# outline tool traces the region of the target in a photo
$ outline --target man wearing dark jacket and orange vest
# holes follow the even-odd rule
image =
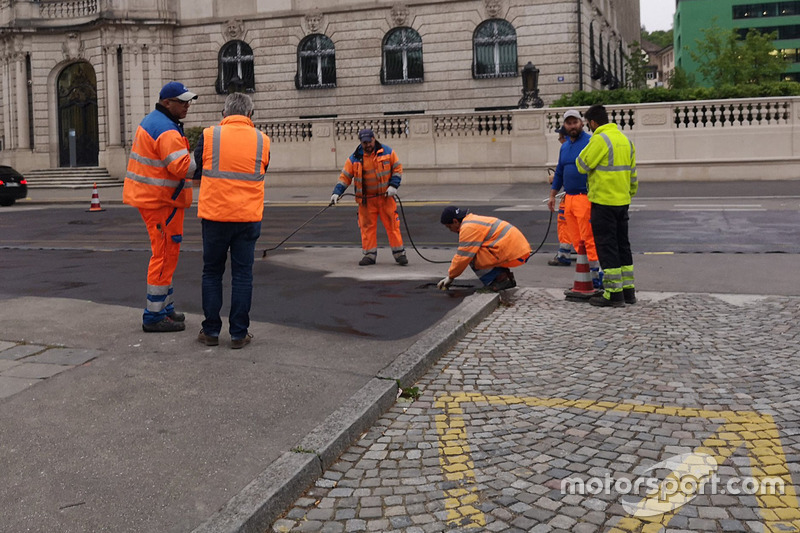
[[[331,197],[331,204],[335,205],[350,184],[355,180],[355,196],[359,206],[358,213],[358,221],[361,233],[363,256],[358,264],[362,266],[375,265],[377,256],[377,220],[380,219],[386,231],[395,261],[402,266],[409,264],[404,248],[396,205],[395,197],[402,178],[402,166],[396,153],[390,147],[375,140],[373,129],[363,129],[358,133],[361,144],[347,160]]]
[[[166,84],[161,91],[155,109],[144,118],[138,127],[132,147],[123,188],[123,202],[138,208],[147,228],[152,250],[147,277],[147,302],[143,317],[143,331],[148,332],[168,332],[185,330],[184,314],[174,310],[172,279],[178,260],[183,231],[184,211],[192,203],[191,179],[195,169],[181,120],[185,119],[190,103],[198,97],[181,83],[173,81]]]
[[[527,240],[519,230],[508,222],[496,218],[470,214],[468,210],[454,206],[447,206],[442,212],[441,223],[459,235],[459,247],[451,263],[447,277],[438,282],[437,287],[443,290],[447,289],[457,277],[461,275],[468,266],[472,268],[483,284],[490,290],[497,291],[516,287],[515,278],[510,269],[525,264],[531,255],[531,249]]]
[[[205,318],[198,336],[199,341],[208,346],[218,346],[222,322],[220,315],[222,304],[222,279],[229,249],[231,258],[231,300],[229,318],[230,348],[240,349],[251,342],[252,336],[248,331],[251,304],[255,242],[260,235],[264,204],[264,175],[269,165],[270,141],[267,135],[255,128],[252,121],[253,103],[248,94],[232,93],[226,99],[221,124],[205,129],[195,151],[200,177],[200,190],[198,202],[198,215],[201,219],[203,246],[202,305]]]

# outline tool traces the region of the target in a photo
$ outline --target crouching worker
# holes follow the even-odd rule
[[[527,240],[519,230],[508,222],[496,218],[470,214],[467,209],[449,206],[442,211],[441,222],[451,231],[459,234],[459,247],[451,263],[447,277],[441,280],[436,286],[444,291],[453,283],[454,279],[461,275],[468,266],[472,268],[485,287],[493,291],[505,290],[516,286],[515,278],[510,269],[525,264],[531,255],[531,249]]]

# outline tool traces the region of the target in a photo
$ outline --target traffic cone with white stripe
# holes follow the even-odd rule
[[[98,190],[95,182],[93,185],[93,190],[91,200],[90,209],[86,212],[94,212],[105,211],[101,207],[100,203]]]
[[[573,301],[588,302],[589,298],[598,292],[593,285],[589,262],[586,252],[584,241],[580,241],[577,252],[577,260],[574,281],[572,289],[566,290],[564,293],[567,301]]]

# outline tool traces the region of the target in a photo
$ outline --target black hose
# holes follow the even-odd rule
[[[401,213],[407,236],[414,250],[423,260],[433,264],[449,264],[451,260],[437,261],[426,258],[419,250],[414,243],[407,221],[402,202],[399,196],[395,195],[395,198],[400,208]],[[275,246],[263,250],[262,258],[266,257],[267,252],[275,250],[281,246],[304,227],[335,204],[331,202],[301,225]],[[551,211],[546,232],[542,241],[536,249],[530,255],[536,254],[546,242],[552,224],[553,212]],[[350,196],[356,196],[352,193],[344,193],[339,197]],[[366,198],[373,198],[384,195],[373,195]]]
[[[425,257],[419,250],[416,246],[411,235],[407,222],[402,202],[399,196],[395,196],[401,211],[403,222],[406,229],[407,236],[412,246],[415,251],[423,260],[433,264],[448,264],[452,261],[449,260],[443,261],[437,261],[431,260]]]

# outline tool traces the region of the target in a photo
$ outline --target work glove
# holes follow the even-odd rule
[[[331,195],[330,204],[335,206],[338,202],[341,196],[335,193]]]
[[[397,192],[397,188],[393,186],[389,185],[387,189],[386,194],[388,197],[392,197],[396,196]]]
[[[441,280],[437,283],[437,288],[441,290],[446,290],[451,286],[454,281],[454,279],[448,276]]]

